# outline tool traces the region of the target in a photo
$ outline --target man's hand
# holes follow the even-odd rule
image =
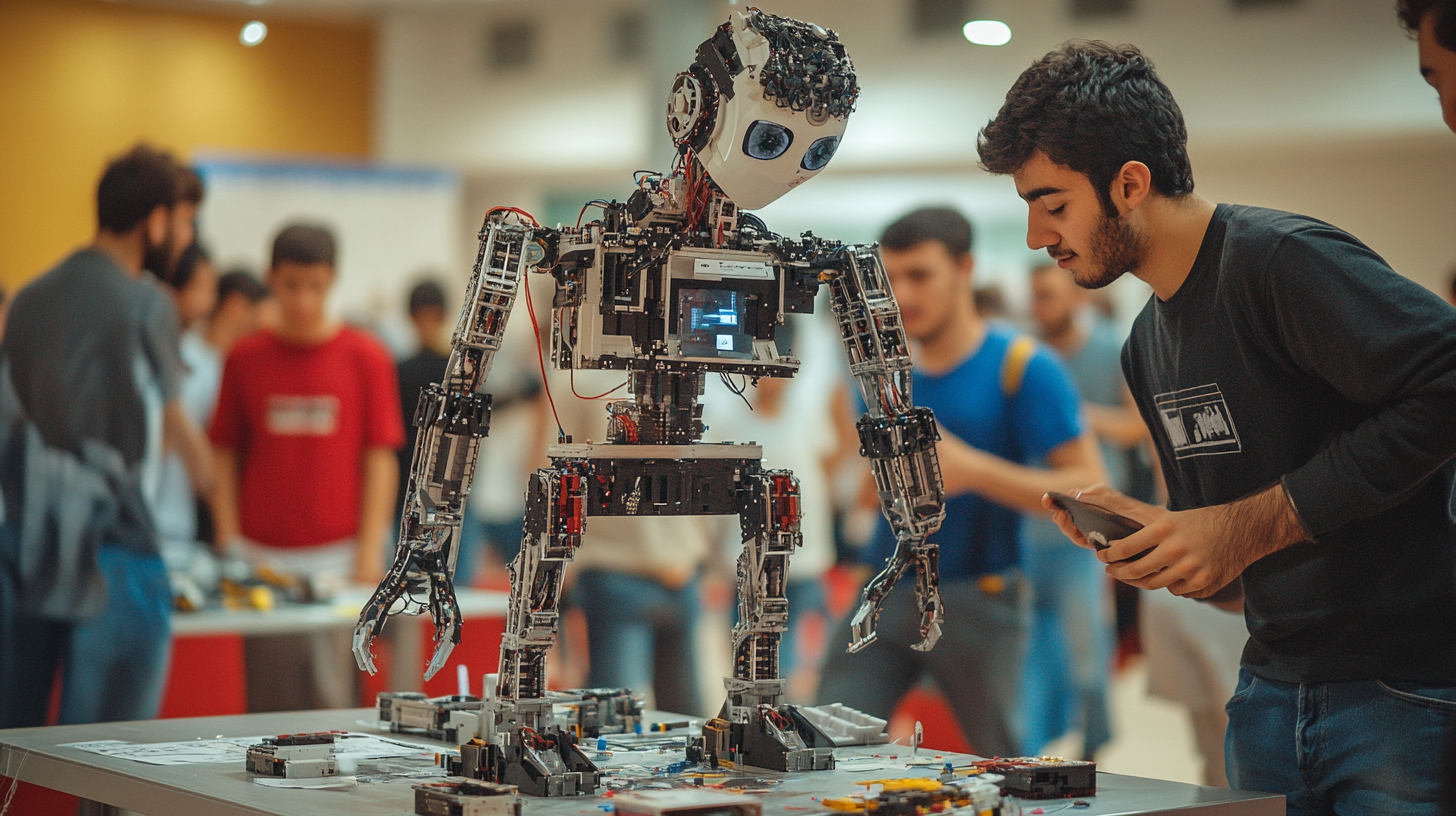
[[[1166,588],[1175,595],[1206,599],[1241,575],[1246,567],[1264,556],[1308,538],[1280,484],[1235,502],[1184,511],[1171,511],[1136,501],[1102,484],[1079,491],[1075,497],[1144,524],[1143,529],[1095,553],[1107,566],[1107,574],[1122,582],[1148,590]],[[1048,498],[1043,505],[1053,510],[1053,521],[1078,546],[1095,549],[1076,529],[1068,513],[1055,509]],[[1147,554],[1135,561],[1125,560],[1148,550]]]

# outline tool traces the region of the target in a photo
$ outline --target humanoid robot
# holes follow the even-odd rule
[[[752,213],[817,174],[832,158],[859,93],[852,63],[834,31],[750,8],[716,30],[671,88],[666,125],[680,153],[671,175],[638,172],[637,188],[625,202],[592,202],[603,214],[583,227],[548,229],[520,210],[500,207],[487,215],[467,300],[456,329],[445,383],[423,390],[414,421],[420,428],[397,555],[390,571],[360,615],[353,646],[360,668],[374,671],[370,645],[391,614],[432,614],[438,643],[425,677],[439,671],[460,635],[460,616],[451,585],[459,526],[489,414],[486,377],[525,272],[544,271],[555,277],[550,357],[559,369],[606,369],[626,371],[631,398],[610,402],[607,439],[581,443],[564,435],[548,450],[551,464],[530,476],[522,549],[510,567],[512,591],[498,678],[467,773],[542,796],[589,792],[597,783],[596,767],[552,721],[545,675],[545,654],[557,637],[561,583],[590,516],[738,514],[744,545],[737,567],[738,613],[726,704],[688,753],[695,759],[783,770],[832,768],[832,742],[783,700],[785,681],[778,677],[778,643],[788,621],[785,580],[791,553],[800,545],[798,482],[789,471],[763,469],[757,445],[702,443],[702,396],[707,375],[716,373],[738,393],[748,378],[793,376],[800,363],[775,341],[786,314],[811,312],[819,284],[827,284],[851,368],[868,410],[858,423],[862,454],[871,460],[879,499],[899,544],[884,569],[867,585],[853,623],[852,652],[873,641],[880,604],[899,577],[914,569],[923,649],[934,646],[942,619],[935,545],[927,540],[943,519],[944,495],[935,447],[938,434],[931,410],[913,406],[908,345],[876,247],[775,235]]]

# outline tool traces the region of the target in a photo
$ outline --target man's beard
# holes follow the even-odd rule
[[[150,245],[146,246],[143,257],[142,268],[164,281],[169,280],[179,253],[174,253],[174,236],[169,226],[167,237],[158,245]]]
[[[1097,289],[1107,286],[1127,272],[1138,269],[1147,256],[1147,240],[1120,217],[1108,217],[1103,214],[1091,238],[1090,255],[1091,269],[1084,273],[1073,272],[1074,281],[1085,289]]]

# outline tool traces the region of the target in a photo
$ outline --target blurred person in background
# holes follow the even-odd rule
[[[1427,83],[1436,89],[1443,118],[1448,128],[1456,133],[1456,0],[1396,0],[1397,16],[1403,28],[1417,40],[1420,73]]]
[[[1024,749],[1035,752],[1070,729],[1080,731],[1084,742],[1079,755],[1088,759],[1112,737],[1107,705],[1113,643],[1112,589],[1100,562],[1090,553],[1070,543],[1044,514],[1028,514],[1023,521],[1025,570],[1034,592],[1033,622],[1024,677],[1022,718]],[[1031,314],[1041,341],[1055,351],[1072,377],[1083,402],[1082,411],[1101,448],[1109,483],[1126,491],[1126,450],[1146,438],[1146,430],[1123,380],[1120,364],[1122,340],[1107,321],[1095,318],[1086,293],[1056,266],[1042,266],[1031,271]]]
[[[195,215],[202,192],[195,175],[164,153],[141,144],[107,165],[96,190],[98,228],[91,246],[79,250],[17,293],[3,339],[5,428],[23,435],[10,443],[3,469],[6,521],[0,529],[0,709],[0,728],[43,725],[57,668],[63,669],[59,720],[64,724],[155,718],[160,704],[169,656],[171,595],[151,508],[164,441],[180,453],[192,476],[206,485],[209,457],[205,441],[179,401],[182,376],[176,308],[160,287],[144,278],[148,270],[166,276],[193,240]]]
[[[404,437],[394,365],[386,349],[369,335],[334,321],[325,311],[326,296],[336,280],[334,237],[326,228],[293,223],[275,237],[267,281],[280,307],[278,327],[237,340],[226,361],[210,435],[217,452],[217,539],[252,563],[308,580],[316,587],[339,586],[349,581],[373,587],[383,574],[384,537],[390,530],[398,476],[396,452]],[[341,629],[320,634],[248,638],[245,643],[250,711],[348,707],[356,700],[349,631]]]
[[[1203,784],[1215,787],[1230,787],[1225,764],[1225,744],[1228,722],[1225,706],[1238,685],[1240,660],[1249,636],[1244,620],[1213,605],[1167,593],[1140,591],[1141,611],[1139,617],[1141,643],[1148,676],[1147,693],[1185,708],[1189,717],[1195,749],[1203,761]]]
[[[401,414],[405,419],[405,443],[398,452],[400,478],[395,509],[396,518],[402,512],[418,430],[411,421],[423,389],[443,380],[450,353],[449,339],[443,334],[447,319],[444,291],[441,285],[432,279],[418,282],[410,291],[407,304],[410,321],[419,347],[414,355],[396,365]],[[461,565],[467,560],[462,551],[457,568],[457,577]]]
[[[216,304],[202,331],[205,341],[214,354],[214,359],[208,364],[216,368],[216,376],[220,384],[222,364],[237,341],[261,329],[274,330],[278,324],[278,308],[270,290],[253,274],[245,270],[235,270],[224,273],[218,281]]]
[[[160,278],[170,293],[177,311],[181,331],[180,352],[184,373],[180,384],[179,399],[190,420],[199,427],[205,427],[210,420],[220,379],[218,355],[208,345],[198,330],[217,304],[218,275],[206,251],[195,242],[185,250],[170,273]],[[179,453],[168,450],[163,461],[156,507],[156,521],[163,559],[169,570],[185,570],[192,561],[198,539],[197,498],[211,493],[211,481],[195,486]]]
[[[205,399],[204,427],[210,424],[221,383],[223,363],[233,346],[239,339],[263,328],[271,329],[277,326],[277,305],[267,288],[253,273],[235,268],[218,278],[216,299],[211,314],[200,328],[202,343],[191,343],[184,334],[182,351],[189,370],[183,393],[196,393],[199,404]],[[221,549],[213,521],[216,496],[213,491],[201,496],[195,506],[194,533],[196,540],[207,544],[217,551]]]
[[[888,227],[881,240],[881,253],[912,347],[914,404],[933,408],[942,437],[938,451],[947,497],[945,522],[931,540],[939,544],[940,582],[946,621],[939,644],[930,652],[917,651],[920,618],[909,576],[884,603],[876,641],[854,656],[835,648],[828,659],[817,698],[823,703],[838,702],[887,720],[902,697],[928,672],[946,698],[976,753],[1015,757],[1020,751],[1014,725],[1031,597],[1020,563],[1020,512],[1040,512],[1041,495],[1102,478],[1103,470],[1094,438],[1083,426],[1078,395],[1064,367],[1051,352],[1009,328],[986,322],[974,308],[972,294],[972,227],[959,212],[934,207],[911,212]],[[879,535],[864,554],[863,579],[882,565],[895,546],[887,524],[881,522]],[[836,645],[850,641],[849,621],[844,620],[829,640]]]
[[[999,285],[994,283],[974,289],[973,294],[973,302],[976,312],[983,320],[999,322],[1010,322],[1010,311],[1007,305],[1004,291]]]

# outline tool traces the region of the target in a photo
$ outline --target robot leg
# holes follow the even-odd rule
[[[688,750],[688,759],[727,765],[739,764],[782,771],[827,770],[834,768],[833,741],[792,707],[781,702],[786,681],[778,677],[778,643],[788,624],[788,602],[784,594],[791,551],[802,544],[798,482],[789,471],[759,471],[747,478],[739,493],[739,513],[744,545],[738,564],[739,623],[733,629],[733,677],[724,679],[729,694],[718,719],[711,720]]]
[[[561,590],[566,568],[580,545],[585,516],[585,478],[580,465],[567,464],[535,471],[529,483],[522,549],[509,568],[512,588],[506,630],[503,636],[496,689],[485,714],[491,722],[485,738],[462,746],[460,774],[493,782],[518,786],[523,794],[539,796],[560,796],[595,792],[602,773],[580,749],[575,736],[553,724],[552,702],[546,695],[546,654],[557,638]]]

